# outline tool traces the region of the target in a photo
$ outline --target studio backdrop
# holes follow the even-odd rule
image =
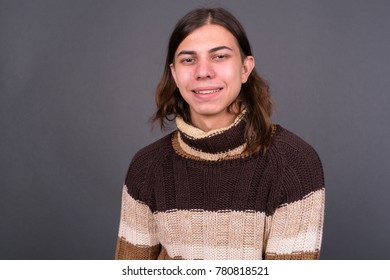
[[[324,231],[321,259],[389,259],[390,214],[390,151],[388,144],[390,137],[390,78],[390,2],[357,0],[337,1],[253,1],[146,1],[0,0],[0,259],[113,259],[118,230],[122,187],[130,159],[139,149],[168,133],[151,128],[149,120],[154,111],[154,91],[162,73],[168,39],[175,23],[190,9],[207,6],[221,6],[231,11],[244,25],[253,48],[257,70],[270,84],[272,97],[276,105],[273,121],[296,133],[313,146],[321,157],[325,172],[326,202]]]

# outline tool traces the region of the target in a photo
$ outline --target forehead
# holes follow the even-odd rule
[[[175,53],[185,50],[193,50],[197,51],[208,50],[217,46],[227,46],[234,50],[238,50],[239,46],[237,41],[233,34],[225,28],[219,25],[211,24],[207,24],[192,31],[179,45]]]

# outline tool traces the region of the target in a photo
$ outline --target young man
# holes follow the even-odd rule
[[[123,191],[120,227],[116,251],[116,259],[319,259],[322,234],[324,203],[324,183],[321,163],[314,149],[294,134],[270,121],[272,106],[267,85],[255,70],[255,62],[246,34],[237,19],[224,9],[199,9],[190,12],[178,22],[170,38],[164,72],[156,93],[157,111],[153,119],[160,122],[161,126],[174,117],[177,125],[176,131],[139,151],[131,162]]]

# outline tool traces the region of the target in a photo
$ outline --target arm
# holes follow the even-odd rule
[[[165,157],[167,149],[171,144],[171,133],[163,138],[145,147],[136,153],[133,158],[128,169],[122,194],[122,204],[119,231],[117,242],[115,257],[117,259],[157,259],[160,254],[161,247],[156,224],[154,212],[155,205],[154,198],[154,193],[155,177],[154,173]]]
[[[324,214],[325,198],[324,179],[322,165],[318,156],[314,149],[304,142],[297,145],[288,144],[284,146],[280,162],[281,166],[279,176],[280,180],[278,189],[279,203],[273,213],[267,217],[267,228],[268,236],[265,254],[265,259],[319,259],[322,237]]]
[[[122,204],[119,231],[116,248],[115,259],[157,259],[160,249],[160,245],[157,237],[155,221],[149,207],[145,204],[132,198],[129,194],[126,186],[124,186],[122,196]]]
[[[272,216],[268,218],[270,222],[270,232],[265,257],[267,259],[304,259],[308,260],[313,259],[319,259],[322,235],[324,207],[324,189],[320,189],[308,195],[301,200],[284,205],[278,208]]]

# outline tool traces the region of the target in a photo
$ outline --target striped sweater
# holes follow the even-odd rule
[[[115,259],[318,259],[321,245],[324,207],[324,182],[321,162],[314,149],[297,136],[280,126],[275,124],[271,145],[265,154],[249,155],[245,153],[245,143],[244,139],[245,121],[241,114],[231,126],[206,133],[185,123],[181,118],[177,117],[177,130],[154,143],[140,150],[134,157],[128,170],[122,195],[122,204],[119,231]]]

